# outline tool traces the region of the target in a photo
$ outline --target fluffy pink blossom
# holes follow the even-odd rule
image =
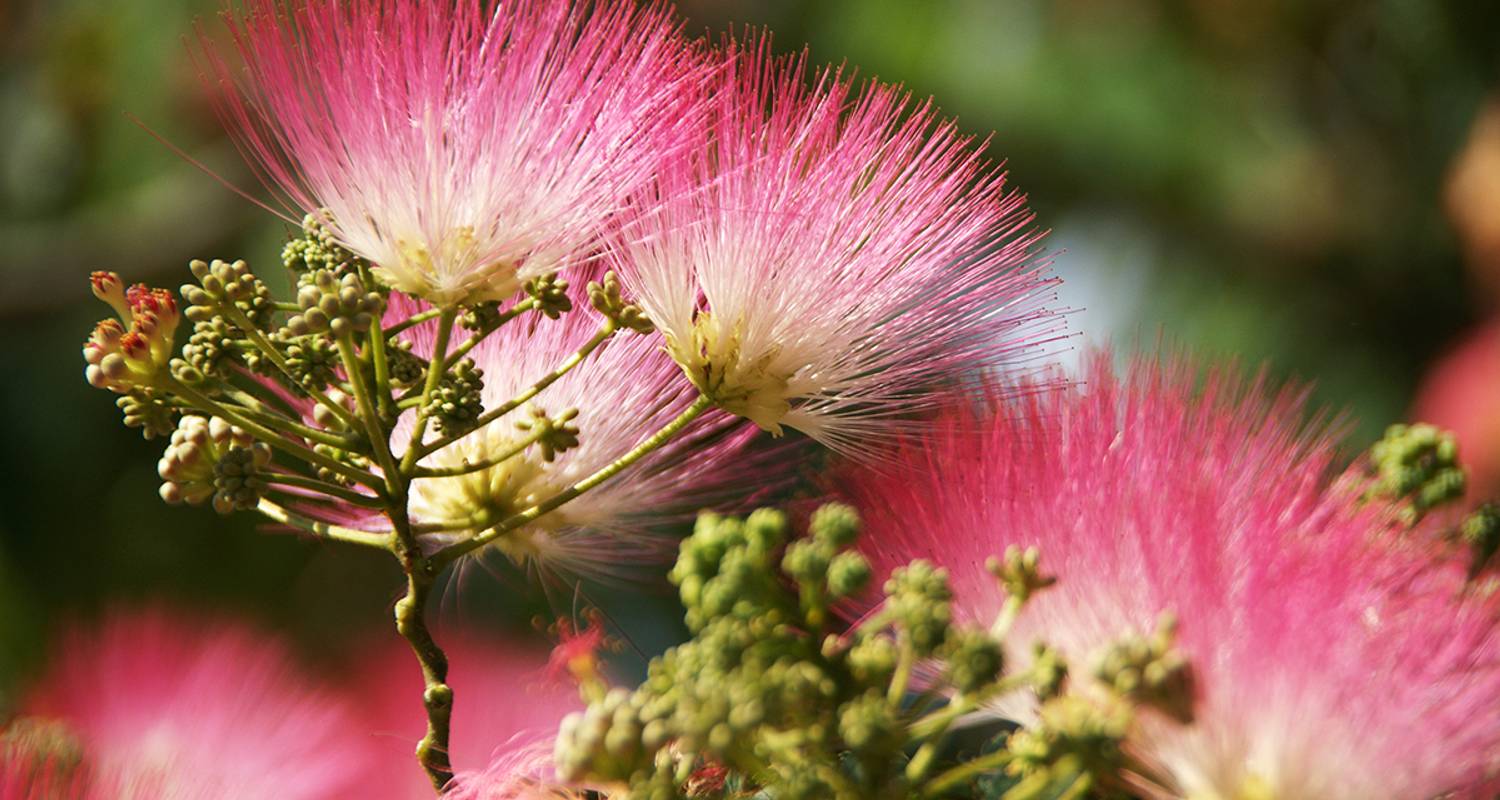
[[[510,800],[563,796],[555,786],[551,747],[561,718],[584,705],[575,686],[548,677],[546,650],[487,640],[457,632],[440,631],[437,635],[450,659],[449,680],[458,702],[451,721],[450,756],[457,776],[446,795],[467,800]],[[371,775],[370,790],[382,797],[430,797],[432,785],[411,754],[412,746],[426,731],[426,719],[419,701],[423,677],[406,643],[394,639],[365,657],[358,684],[365,699],[366,727],[383,753],[382,767]]]
[[[537,444],[497,465],[457,476],[418,478],[412,482],[409,509],[414,523],[450,528],[421,534],[432,549],[469,537],[562,490],[615,461],[687,408],[694,394],[655,337],[624,332],[611,337],[584,362],[512,412],[462,436],[419,462],[430,468],[454,468],[481,463],[512,451],[529,433],[516,425],[539,411],[555,419],[570,409],[578,411],[569,424],[578,427],[578,445],[547,460]],[[723,412],[711,411],[696,419],[679,437],[632,465],[626,471],[479,551],[501,554],[512,563],[545,575],[615,577],[644,562],[657,561],[668,552],[669,540],[659,535],[660,523],[721,502],[743,503],[757,491],[768,491],[784,484],[790,473],[772,474],[769,463],[786,455],[786,448],[749,451],[756,430]],[[525,392],[596,335],[599,319],[589,309],[581,286],[571,288],[578,308],[556,320],[520,319],[505,325],[469,353],[483,373],[483,408],[492,410]],[[363,529],[389,530],[389,522],[367,510],[340,505],[331,509],[308,505],[305,513]],[[424,360],[433,350],[435,324],[428,322],[401,334]],[[411,410],[397,423],[392,438],[398,459],[403,454],[416,420]],[[403,319],[423,308],[393,294],[388,319]],[[424,441],[433,442],[442,434],[430,426]]]
[[[694,103],[706,64],[680,40],[670,10],[658,5],[640,7],[632,1],[420,2],[416,0],[309,0],[290,5],[277,0],[247,0],[244,13],[224,15],[244,69],[235,69],[207,43],[204,69],[226,87],[220,111],[253,166],[299,210],[327,214],[336,238],[402,290],[442,305],[508,297],[524,279],[590,259],[601,224],[650,178],[661,159],[672,157],[699,121]]]
[[[20,782],[34,779],[25,790],[46,797],[150,800],[218,800],[226,797],[273,800],[348,798],[375,756],[349,704],[317,686],[295,668],[279,644],[237,626],[189,622],[160,613],[115,616],[96,631],[75,631],[62,638],[45,678],[22,702],[22,719],[50,725],[81,755],[59,761],[77,766],[2,764],[7,777],[0,780],[0,797],[21,797]]]
[[[1126,631],[1147,632],[1162,611],[1180,618],[1178,643],[1193,665],[1199,687],[1196,722],[1188,726],[1146,714],[1129,746],[1165,777],[1166,785],[1144,789],[1150,797],[1400,800],[1474,794],[1500,754],[1500,693],[1493,592],[1463,590],[1463,565],[1444,561],[1386,525],[1390,514],[1376,506],[1361,506],[1349,486],[1329,487],[1337,445],[1322,428],[1302,424],[1303,402],[1296,391],[1270,395],[1262,381],[1246,384],[1220,372],[1198,382],[1191,364],[1141,364],[1119,379],[1100,356],[1080,388],[1024,394],[1016,403],[950,412],[933,442],[909,445],[899,457],[900,471],[851,475],[845,494],[865,512],[867,547],[882,570],[922,556],[950,569],[959,614],[983,625],[994,619],[1005,598],[982,564],[1011,545],[1039,547],[1043,569],[1060,579],[1029,602],[1010,636],[1014,669],[1023,668],[1032,641],[1051,642],[1085,675],[1099,651]],[[1011,707],[994,713],[1025,718],[1027,709]]]
[[[778,435],[786,425],[838,449],[859,451],[901,424],[895,418],[930,401],[926,387],[957,372],[1027,352],[1053,328],[1044,307],[1051,283],[1036,257],[1039,238],[1021,196],[1005,191],[1002,173],[984,161],[974,144],[926,103],[914,103],[904,91],[874,83],[859,86],[838,71],[826,70],[807,83],[804,58],[774,59],[764,41],[731,46],[730,61],[717,79],[702,147],[666,165],[656,186],[639,201],[644,213],[620,222],[611,258],[692,382],[719,405]]]

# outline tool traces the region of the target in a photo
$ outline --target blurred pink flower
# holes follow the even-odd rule
[[[437,637],[450,659],[449,685],[453,687],[457,704],[452,719],[450,757],[457,777],[447,794],[468,800],[508,800],[512,798],[553,797],[552,747],[558,725],[564,715],[584,706],[576,686],[551,679],[546,672],[547,650],[483,639],[453,631],[439,631]],[[432,784],[412,756],[413,745],[425,732],[427,723],[420,700],[423,682],[419,667],[406,644],[393,638],[364,657],[357,685],[365,701],[366,729],[371,732],[382,755],[381,767],[370,776],[369,790],[381,797],[430,797]]]
[[[1162,611],[1180,618],[1178,643],[1193,665],[1198,683],[1197,721],[1185,727],[1160,715],[1144,715],[1129,746],[1165,777],[1167,786],[1143,788],[1151,797],[1406,800],[1473,791],[1494,766],[1500,742],[1500,692],[1493,592],[1463,592],[1464,567],[1389,529],[1386,509],[1359,505],[1357,488],[1329,486],[1337,448],[1323,428],[1303,424],[1303,397],[1293,390],[1271,396],[1262,379],[1248,384],[1216,371],[1200,382],[1190,363],[1139,364],[1122,379],[1098,356],[1083,387],[1023,394],[1014,404],[950,412],[933,442],[909,445],[898,457],[900,470],[851,475],[844,494],[865,512],[867,545],[880,572],[922,556],[950,569],[959,614],[985,625],[995,618],[1005,597],[982,563],[1011,545],[1039,547],[1042,567],[1059,580],[1030,601],[1009,637],[1018,670],[1037,639],[1056,645],[1082,676],[1102,649],[1126,631],[1147,632]],[[1005,707],[994,712],[1025,720],[1028,708]]]
[[[76,742],[82,762],[68,771],[44,764],[38,768],[59,795],[32,793],[31,797],[197,800],[247,799],[288,800],[348,797],[365,772],[374,766],[374,752],[360,732],[359,719],[344,700],[318,687],[297,670],[279,643],[235,625],[189,621],[160,612],[114,615],[95,631],[74,631],[62,637],[43,681],[22,701],[22,717],[56,725]],[[0,781],[0,797],[18,797],[9,793],[25,766]]]
[[[899,89],[873,83],[859,87],[836,70],[825,70],[808,86],[804,58],[774,59],[767,39],[730,45],[729,62],[713,88],[709,120],[702,147],[665,165],[658,184],[638,201],[643,213],[619,221],[611,262],[666,338],[669,350],[698,389],[722,407],[774,433],[791,426],[840,451],[863,451],[902,425],[900,415],[931,402],[926,387],[956,373],[991,366],[994,359],[1023,357],[1053,330],[1056,319],[1045,310],[1052,283],[1036,256],[1039,238],[1021,195],[1005,192],[1003,176],[955,126]]]
[[[1477,500],[1500,494],[1500,319],[1494,319],[1475,330],[1454,349],[1435,363],[1422,382],[1412,413],[1413,420],[1428,422],[1453,431],[1460,445],[1460,458],[1469,472],[1469,496]]]
[[[224,86],[220,114],[263,179],[302,212],[327,214],[339,242],[373,263],[395,287],[442,305],[508,297],[527,278],[591,259],[601,224],[650,178],[660,161],[674,156],[700,121],[695,98],[708,64],[681,42],[671,10],[657,4],[639,8],[632,0],[426,3],[415,0],[312,0],[291,6],[276,0],[248,0],[244,12],[224,15],[244,70],[230,66],[204,34],[205,71]]]

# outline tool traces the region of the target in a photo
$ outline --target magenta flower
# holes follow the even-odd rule
[[[959,613],[984,624],[995,618],[1005,596],[981,565],[1010,546],[1039,547],[1042,566],[1059,581],[1030,600],[1010,635],[1014,669],[1024,668],[1031,643],[1042,639],[1059,648],[1082,676],[1105,646],[1126,631],[1147,632],[1163,611],[1180,619],[1178,643],[1193,666],[1198,686],[1196,721],[1187,725],[1146,713],[1128,746],[1165,781],[1142,789],[1149,797],[1392,800],[1473,794],[1495,767],[1500,739],[1500,683],[1493,593],[1464,591],[1463,569],[1391,527],[1386,509],[1358,503],[1358,490],[1328,485],[1337,445],[1323,430],[1301,424],[1302,400],[1295,391],[1269,396],[1261,381],[1248,385],[1216,372],[1199,385],[1189,364],[1137,365],[1126,379],[1116,378],[1100,355],[1081,388],[1026,394],[1014,404],[950,413],[932,443],[906,447],[897,473],[854,475],[845,492],[864,511],[873,558],[884,570],[922,556],[950,569]],[[1025,719],[1025,708],[998,708],[995,713]]]
[[[859,88],[837,71],[824,70],[810,87],[804,80],[805,59],[774,60],[765,41],[731,47],[730,61],[714,86],[706,138],[699,149],[666,165],[657,186],[639,201],[644,213],[618,223],[614,267],[666,338],[668,348],[694,385],[721,407],[777,434],[787,425],[841,450],[862,450],[900,425],[895,417],[931,401],[925,389],[938,380],[1026,352],[1051,331],[1055,319],[1043,309],[1051,282],[1036,257],[1038,239],[1022,196],[1004,191],[1003,175],[927,103],[915,103],[901,90],[872,83]]]
[[[214,800],[228,797],[286,800],[347,798],[375,760],[367,739],[359,734],[358,718],[344,700],[319,688],[296,669],[278,643],[236,626],[194,624],[159,613],[114,616],[96,632],[75,632],[63,638],[44,679],[22,703],[22,718],[51,726],[57,740],[78,753],[32,767],[9,765],[0,786],[8,787],[23,771],[69,798],[169,798],[173,800]]]
[[[450,756],[457,776],[444,797],[496,800],[564,797],[555,785],[551,748],[561,718],[584,705],[575,686],[549,678],[546,668],[548,657],[545,650],[486,640],[450,631],[440,635],[451,663],[449,682],[460,699],[461,710],[453,715]],[[392,641],[366,658],[359,682],[362,697],[367,698],[365,727],[384,754],[381,767],[369,779],[371,796],[417,798],[431,796],[431,782],[410,755],[411,745],[426,730],[426,719],[420,706],[409,701],[412,690],[422,685],[422,675],[405,642]]]
[[[506,298],[526,279],[591,259],[600,226],[682,146],[700,116],[694,105],[705,66],[680,40],[670,11],[660,6],[640,8],[631,0],[427,3],[416,0],[308,0],[290,11],[278,0],[248,0],[245,13],[225,16],[245,69],[232,68],[206,41],[206,71],[226,87],[220,113],[254,166],[296,209],[325,216],[339,242],[367,260],[396,288],[442,305]]]

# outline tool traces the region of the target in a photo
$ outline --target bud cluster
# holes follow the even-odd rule
[[[310,273],[310,280],[300,288],[297,295],[297,304],[301,311],[287,320],[286,331],[295,336],[329,333],[336,337],[366,332],[383,307],[384,303],[379,292],[368,291],[358,274],[348,273],[340,277],[330,270],[320,270]]]
[[[1394,501],[1406,501],[1401,512],[1407,523],[1416,524],[1429,510],[1463,496],[1466,486],[1466,472],[1459,462],[1457,441],[1453,434],[1426,423],[1390,425],[1381,440],[1370,449],[1370,459],[1375,481],[1370,494]]]
[[[100,321],[82,348],[86,363],[86,377],[91,385],[125,395],[135,389],[151,387],[160,371],[169,363],[173,350],[173,337],[181,319],[175,297],[166,289],[155,289],[139,284],[126,289],[117,273],[100,271],[92,273],[91,282],[94,295],[115,309],[118,318]]]
[[[787,518],[766,508],[741,519],[704,513],[683,546],[669,578],[678,586],[693,639],[652,660],[646,681],[633,692],[617,689],[563,722],[555,752],[560,778],[628,786],[630,797],[902,798],[927,794],[935,745],[962,711],[995,699],[1018,684],[1006,684],[1001,642],[984,630],[954,623],[947,572],[920,560],[894,572],[884,587],[885,603],[868,621],[842,634],[826,629],[828,610],[860,593],[871,579],[869,564],[852,549],[860,524],[852,508],[827,504],[811,516],[808,535],[787,543]],[[1050,727],[1012,738],[1008,745],[1027,766],[1009,781],[1057,784],[1066,774],[1087,780],[1117,753],[1129,718],[1128,695],[1166,691],[1182,674],[1168,631],[1148,641],[1127,640],[1100,671],[1132,690],[1116,694],[1116,705],[1096,707],[1057,693],[1066,671],[1052,651],[1040,647],[1032,670]],[[927,664],[921,696],[951,698],[936,710],[909,702],[907,687],[916,663]],[[941,786],[978,781],[985,770],[963,770],[950,756]],[[1029,586],[1043,585],[1034,555],[1007,561],[1029,567]],[[707,771],[731,777],[711,782],[696,780]]]
[[[182,417],[158,466],[158,474],[164,481],[160,490],[161,497],[168,503],[198,505],[210,500],[213,508],[221,514],[255,507],[266,487],[265,468],[270,464],[271,454],[266,444],[255,441],[249,434],[221,419],[192,415]]]

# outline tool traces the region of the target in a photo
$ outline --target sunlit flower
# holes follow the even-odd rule
[[[340,243],[371,262],[394,287],[443,305],[507,297],[525,279],[590,259],[601,223],[652,175],[661,159],[672,157],[698,120],[694,105],[703,65],[679,39],[670,11],[662,6],[638,7],[632,0],[426,3],[415,0],[312,0],[290,7],[279,0],[248,0],[244,14],[225,16],[244,70],[233,68],[207,44],[205,70],[225,86],[221,115],[262,177],[301,211],[322,215]]]
[[[928,401],[927,387],[940,379],[1030,352],[1055,321],[1043,308],[1051,284],[1037,258],[1038,239],[1022,197],[1004,190],[1003,177],[953,125],[900,90],[873,83],[860,88],[836,71],[824,71],[809,87],[803,59],[776,60],[763,42],[737,49],[713,90],[706,140],[698,150],[665,166],[658,185],[639,202],[645,212],[619,223],[614,265],[666,339],[670,352],[697,388],[720,406],[778,435],[786,425],[842,450],[862,449],[901,424],[892,419]]]
[[[411,484],[409,511],[427,546],[434,549],[470,537],[562,491],[615,461],[691,405],[694,393],[655,338],[622,332],[606,340],[587,360],[510,413],[465,434],[420,461],[425,468],[459,470],[521,451],[499,463],[454,476],[417,478]],[[634,464],[623,473],[493,542],[488,549],[527,569],[551,574],[609,576],[667,555],[668,540],[657,535],[657,523],[722,501],[747,502],[745,484],[766,492],[784,484],[791,474],[770,470],[775,451],[748,452],[756,430],[725,414],[713,410],[696,419],[680,436]],[[489,336],[468,354],[482,372],[482,408],[491,411],[526,392],[598,333],[598,317],[589,312],[580,287],[571,288],[579,309],[552,320],[516,320]],[[558,451],[525,442],[539,419],[556,420],[575,410],[567,424],[577,429],[577,445]],[[340,508],[330,519],[363,528],[388,529],[385,519],[356,508]],[[401,335],[421,358],[428,358],[434,344],[434,323],[425,323]],[[414,428],[415,411],[399,420],[392,438],[400,458]],[[402,319],[422,309],[394,295],[388,319]],[[429,429],[424,441],[434,442],[442,433]],[[309,514],[329,515],[309,507]]]
[[[1474,791],[1494,764],[1500,737],[1500,672],[1497,668],[1494,601],[1487,590],[1463,592],[1463,570],[1391,528],[1389,508],[1359,504],[1359,492],[1328,484],[1337,444],[1320,428],[1303,426],[1301,397],[1211,373],[1200,385],[1190,364],[1140,365],[1121,380],[1100,357],[1081,388],[1028,394],[1013,404],[950,413],[935,441],[906,449],[897,473],[854,475],[844,489],[865,512],[868,547],[883,570],[922,556],[950,568],[959,612],[979,623],[994,620],[1005,598],[982,564],[1011,545],[1040,548],[1042,569],[1059,580],[1029,601],[1010,635],[1012,669],[1024,669],[1032,642],[1046,640],[1068,657],[1082,681],[1103,647],[1127,631],[1146,632],[1164,611],[1179,618],[1178,644],[1192,665],[1198,687],[1195,723],[1185,726],[1162,715],[1144,714],[1129,746],[1163,784],[1142,787],[1147,796],[1201,800],[1407,800]],[[994,713],[1026,720],[1029,709],[1007,706]]]
[[[68,797],[188,800],[216,800],[220,798],[326,799],[347,797],[374,760],[366,739],[356,733],[358,718],[342,700],[318,688],[296,670],[279,644],[237,627],[189,623],[160,614],[116,616],[95,632],[74,632],[63,639],[41,684],[21,702],[22,720],[41,726],[47,736],[78,751],[43,773],[54,787],[68,786]]]

